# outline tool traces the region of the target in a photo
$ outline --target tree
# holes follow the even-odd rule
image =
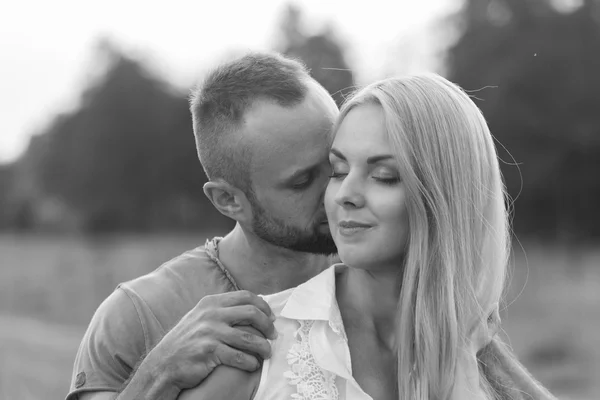
[[[0,165],[0,229],[6,229],[13,224],[10,207],[13,193],[13,174],[14,166],[9,164],[10,165]]]
[[[598,220],[600,212],[595,205],[600,203],[600,181],[596,177],[600,167],[600,92],[595,88],[600,87],[600,25],[593,15],[599,11],[597,2],[587,2],[580,8],[568,13],[558,11],[548,0],[468,0],[456,21],[462,32],[459,41],[449,50],[448,65],[450,78],[466,89],[488,89],[471,92],[486,117],[497,140],[501,158],[508,163],[502,165],[509,193],[516,201],[515,227],[518,232],[549,237],[578,239],[600,236],[600,227],[592,221]]]
[[[99,48],[98,55],[107,70],[83,92],[80,106],[72,112],[58,116],[40,137],[45,142],[43,148],[34,155],[33,147],[29,157],[35,160],[38,184],[48,198],[56,200],[68,214],[77,216],[77,226],[87,231],[174,229],[185,227],[214,229],[227,224],[213,208],[202,193],[202,186],[206,179],[197,158],[186,97],[152,75],[138,62],[122,54],[111,44],[103,43]]]
[[[302,24],[302,13],[299,8],[289,4],[285,10],[280,26],[281,34],[281,41],[277,46],[277,50],[289,56],[302,60],[310,70],[313,78],[326,88],[340,106],[349,93],[354,90],[354,81],[353,74],[344,58],[344,49],[336,38],[332,26],[327,26],[321,33],[314,35],[307,34]]]

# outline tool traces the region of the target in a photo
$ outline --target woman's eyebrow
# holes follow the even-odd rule
[[[347,161],[344,155],[338,150],[332,147],[330,150],[330,153],[341,159],[345,161]]]
[[[367,164],[373,164],[383,160],[394,159],[393,155],[389,154],[380,154],[382,155],[378,155],[372,156],[367,158]],[[342,160],[347,161],[346,157],[337,149],[332,147],[329,152],[338,158]]]
[[[384,155],[380,155],[369,157],[367,159],[367,164],[373,164],[383,160],[392,159],[393,157],[392,155],[388,154],[382,154]]]

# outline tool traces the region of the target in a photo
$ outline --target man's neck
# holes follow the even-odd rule
[[[240,288],[259,294],[271,294],[297,286],[321,272],[330,265],[330,260],[327,256],[294,251],[273,245],[245,232],[237,223],[235,228],[219,242],[219,259],[232,275]]]

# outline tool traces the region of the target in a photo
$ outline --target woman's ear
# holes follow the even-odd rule
[[[239,222],[244,222],[251,217],[251,212],[248,200],[245,195],[241,190],[222,180],[215,181],[208,181],[203,187],[204,193],[218,211],[224,215]]]

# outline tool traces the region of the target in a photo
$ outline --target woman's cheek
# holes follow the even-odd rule
[[[333,214],[337,205],[335,202],[335,194],[337,190],[336,188],[337,184],[332,180],[328,184],[325,192],[324,201],[325,209],[327,217],[330,221],[333,216]]]

